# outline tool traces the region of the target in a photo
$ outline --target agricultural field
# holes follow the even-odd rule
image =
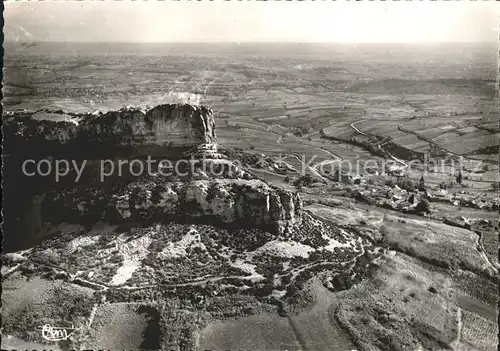
[[[286,317],[280,316],[275,312],[264,312],[260,314],[237,319],[217,320],[209,323],[205,328],[200,331],[199,350],[223,350],[228,348],[245,349],[288,350],[303,350],[304,347],[311,350],[325,350],[329,348],[342,349],[354,349],[355,345],[350,336],[335,320],[329,317],[330,311],[336,307],[340,300],[340,293],[333,294],[320,284],[317,280],[313,279],[307,287],[307,291],[311,296],[311,301],[309,305],[298,313]],[[276,337],[269,337],[269,334],[276,334]]]
[[[460,133],[458,129],[456,132],[446,132],[431,140],[441,147],[454,153],[461,155],[471,154],[478,150],[498,145],[498,138],[499,134],[493,134],[483,130]]]
[[[481,64],[469,65],[470,61],[436,64],[436,52],[417,50],[413,58],[408,51],[406,64],[398,63],[392,55],[377,59],[366,66],[361,60],[367,53],[361,49],[315,48],[318,52],[306,57],[292,50],[285,56],[264,52],[258,47],[251,47],[256,52],[251,56],[229,51],[230,47],[205,48],[199,53],[186,56],[182,46],[165,48],[143,45],[139,48],[127,48],[128,55],[112,54],[103,59],[101,46],[58,47],[53,44],[44,44],[34,50],[13,47],[7,51],[5,73],[6,108],[11,110],[49,108],[74,112],[117,109],[127,105],[151,106],[156,104],[179,101],[205,104],[213,108],[216,119],[218,140],[222,147],[243,149],[272,156],[288,154],[309,160],[316,155],[314,164],[339,159],[350,161],[357,157],[362,160],[377,159],[379,155],[348,142],[353,136],[363,142],[362,132],[381,138],[390,137],[392,143],[403,147],[403,153],[392,148],[400,159],[406,148],[419,154],[442,155],[451,152],[460,155],[471,155],[479,152],[478,158],[494,169],[498,161],[488,156],[499,140],[494,131],[494,86],[490,84],[495,64],[485,52],[480,52]],[[49,55],[59,52],[65,60],[54,62]],[[418,55],[432,63],[422,66]],[[298,170],[303,164],[290,160]],[[491,185],[479,182],[477,186],[486,188]],[[440,176],[434,183],[438,184],[446,179]],[[460,72],[461,79],[456,78],[456,72]],[[230,52],[228,58],[220,55]],[[323,135],[336,140],[323,139]],[[496,181],[489,176],[487,182]],[[22,96],[30,96],[29,102]]]
[[[94,304],[93,295],[93,290],[85,287],[74,285],[68,285],[61,281],[54,281],[36,277],[30,280],[19,272],[14,272],[8,281],[3,282],[2,302],[3,332],[5,336],[14,334],[28,344],[21,346],[26,347],[31,343],[37,344],[44,348],[49,347],[50,343],[42,338],[39,329],[46,324],[65,326],[69,327],[72,323],[77,326],[85,322],[90,315]],[[21,343],[15,337],[12,342]],[[25,294],[19,294],[19,290],[25,292]],[[59,347],[64,348],[63,343]]]
[[[86,347],[93,348],[100,348],[113,349],[128,348],[141,349],[148,346],[144,336],[148,325],[148,317],[144,312],[140,313],[141,310],[138,305],[132,305],[125,303],[119,303],[115,304],[108,304],[100,306],[97,308],[88,339],[92,341]]]
[[[355,289],[344,294],[339,307],[332,312],[342,325],[347,328],[361,347],[366,348],[370,345],[381,348],[391,344],[391,348],[411,349],[422,348],[435,350],[453,342],[457,334],[458,326],[457,317],[458,309],[454,304],[453,292],[446,277],[426,270],[401,258],[394,256],[386,261],[372,278],[363,282]]]
[[[386,216],[383,221],[381,231],[383,235],[383,240],[399,251],[421,258],[426,261],[432,262],[436,265],[447,268],[456,266],[465,267],[469,270],[480,273],[489,268],[487,264],[478,254],[475,248],[478,239],[476,233],[458,228],[451,228],[446,225],[423,221],[404,219],[392,216]]]
[[[265,350],[300,350],[300,345],[296,338],[296,336],[286,317],[281,317],[274,313],[264,313],[241,318],[235,320],[217,321],[211,323],[200,332],[199,346],[198,350],[217,350],[236,349],[247,350],[249,349],[256,350],[260,349]]]
[[[474,313],[467,311],[462,311],[462,324],[461,341],[468,344],[483,350],[494,350],[495,348],[489,345],[494,345],[497,339],[498,331],[498,326],[495,320],[489,320]]]

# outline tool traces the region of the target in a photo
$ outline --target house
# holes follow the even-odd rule
[[[353,184],[354,182],[354,181],[353,177],[349,174],[345,172],[337,170],[335,173],[334,177],[334,181],[344,184]]]
[[[390,175],[399,177],[404,175],[404,171],[405,167],[392,164],[386,166],[386,172]]]

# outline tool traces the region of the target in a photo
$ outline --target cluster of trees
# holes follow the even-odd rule
[[[302,187],[308,187],[315,183],[322,182],[320,183],[324,183],[324,181],[322,179],[314,177],[313,176],[309,174],[306,174],[296,179],[293,183],[294,186],[300,189]]]
[[[422,199],[417,205],[414,210],[418,213],[431,213],[431,206],[430,202],[426,199]]]
[[[287,290],[286,297],[292,297],[301,291],[306,283],[312,278],[321,272],[329,270],[334,270],[338,269],[338,265],[335,263],[324,263],[318,264],[313,266],[309,268],[305,268],[298,273],[293,281],[288,285]]]
[[[196,330],[204,323],[201,314],[194,313],[180,312],[179,310],[170,308],[168,305],[163,305],[160,311],[161,315],[160,322],[160,344],[163,350],[188,351],[192,350],[196,348],[195,334]]]
[[[275,256],[261,256],[257,259],[259,263],[256,268],[256,272],[264,276],[266,279],[273,280],[275,274],[279,274],[279,273],[283,272],[284,268],[283,262],[286,260],[282,258]]]
[[[396,185],[400,188],[412,192],[416,189],[414,181],[408,178],[404,177],[400,177],[395,181],[391,179],[388,179],[384,184],[392,188]]]
[[[301,137],[306,134],[311,133],[313,130],[314,129],[310,126],[303,126],[303,127],[296,128],[298,129],[293,133],[296,136]]]
[[[293,185],[299,188],[303,186],[305,186],[307,187],[311,185],[315,182],[313,177],[309,174],[305,174],[305,175],[298,178],[294,181]]]

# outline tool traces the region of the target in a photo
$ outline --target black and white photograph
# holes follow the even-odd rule
[[[498,350],[500,165],[499,156],[500,6],[493,1],[110,1],[9,1],[3,1],[2,146],[3,247],[2,258],[1,350],[316,351],[493,351]]]

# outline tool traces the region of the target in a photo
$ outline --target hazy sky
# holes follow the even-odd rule
[[[500,7],[492,1],[462,1],[358,2],[329,1],[281,2],[236,2],[208,1],[194,2],[183,0],[178,2],[140,1],[136,2],[107,0],[102,2],[87,1],[81,2],[44,2],[38,1],[5,3],[5,40],[39,41],[155,42],[368,42],[493,42],[498,40]]]

